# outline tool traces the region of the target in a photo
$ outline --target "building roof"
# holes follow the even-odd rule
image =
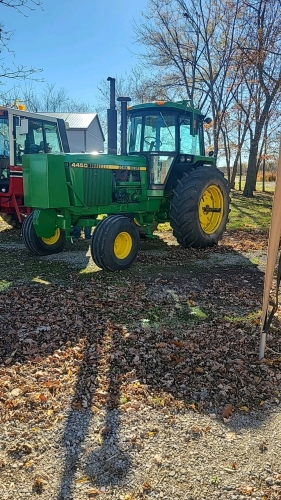
[[[60,118],[62,119],[69,124],[69,128],[76,129],[82,129],[86,130],[97,116],[97,113],[80,113],[58,112],[52,113],[48,112],[44,112],[45,115],[51,116],[56,118]]]
[[[44,115],[46,115],[57,118],[60,118],[69,124],[69,129],[83,130],[87,130],[93,121],[96,119],[100,129],[102,137],[105,142],[105,138],[100,123],[99,118],[97,113],[81,113],[59,112],[44,112]]]

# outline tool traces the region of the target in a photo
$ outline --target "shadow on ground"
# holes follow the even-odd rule
[[[256,265],[240,254],[222,246],[202,251],[186,250],[160,242],[144,244],[136,265],[126,272],[114,274],[90,271],[83,276],[75,268],[53,281],[23,284],[18,288],[12,285],[0,294],[2,334],[0,340],[2,373],[15,373],[19,385],[26,383],[30,373],[53,369],[52,379],[37,376],[36,392],[44,396],[30,400],[30,391],[17,401],[9,402],[4,394],[0,400],[2,415],[7,417],[12,405],[14,420],[24,415],[44,421],[49,407],[47,394],[55,394],[57,407],[61,409],[69,405],[71,409],[67,418],[62,446],[67,446],[64,470],[57,499],[70,498],[78,462],[83,451],[83,442],[88,432],[93,412],[104,411],[103,427],[99,429],[100,441],[87,458],[85,472],[98,487],[122,483],[130,467],[130,459],[120,450],[118,425],[121,413],[144,403],[156,408],[168,407],[173,411],[191,411],[220,414],[226,404],[231,404],[237,410],[245,408],[260,412],[261,422],[274,402],[280,379],[280,357],[273,356],[263,364],[257,361],[259,334],[259,318],[263,285],[263,274]],[[280,344],[274,330],[269,339],[269,346],[277,353],[280,349]],[[75,432],[80,444],[73,453],[69,439]],[[70,391],[69,383],[75,376],[77,380]],[[251,426],[251,419],[245,419],[245,426]],[[274,328],[280,328],[276,318]],[[81,422],[77,428],[77,414]]]

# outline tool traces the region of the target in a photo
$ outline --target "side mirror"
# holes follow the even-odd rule
[[[210,157],[214,156],[214,152],[212,149],[210,152],[209,150],[208,156]]]
[[[209,124],[212,122],[212,118],[208,117],[207,116],[204,120],[204,123]]]
[[[19,133],[21,135],[27,134],[28,132],[28,119],[24,118],[21,118],[20,122]]]

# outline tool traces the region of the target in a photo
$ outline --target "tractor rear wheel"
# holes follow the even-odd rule
[[[230,201],[228,184],[223,175],[216,167],[211,167],[203,166],[192,171],[188,174],[184,173],[182,178],[178,181],[171,204],[170,216],[173,233],[179,244],[185,247],[194,247],[201,248],[213,246],[221,239],[227,223],[228,222],[229,206]]]
[[[91,245],[91,254],[93,259],[97,266],[107,271],[118,271],[123,270],[131,266],[138,254],[140,238],[138,228],[134,222],[128,217],[121,215],[114,215],[106,218],[101,221],[94,230]]]
[[[34,228],[33,221],[33,211],[25,220],[23,224],[22,233],[23,240],[27,248],[34,254],[43,256],[57,253],[61,252],[64,248],[65,244],[65,232],[57,228],[53,236],[49,238],[42,238],[37,236]]]

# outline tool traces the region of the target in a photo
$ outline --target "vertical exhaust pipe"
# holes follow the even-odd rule
[[[117,114],[115,98],[115,78],[109,77],[107,79],[110,83],[110,107],[107,111],[107,117],[108,139],[108,154],[117,154]]]
[[[123,155],[127,155],[127,103],[132,100],[131,99],[130,97],[118,97],[116,101],[121,102],[121,154]]]

